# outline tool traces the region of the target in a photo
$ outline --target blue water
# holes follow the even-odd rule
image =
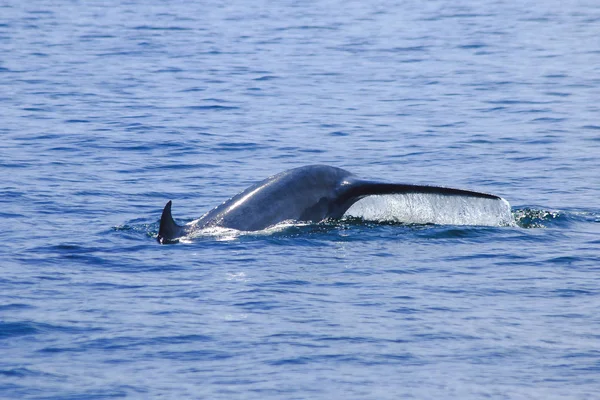
[[[320,2],[50,1],[7,1],[0,3],[0,241],[0,398],[7,399],[203,398],[210,399],[399,399],[502,399],[597,398],[600,385],[600,2],[458,2]],[[315,162],[342,167],[366,178],[421,184],[436,184],[494,193],[509,200],[516,226],[430,225],[354,218],[316,225],[299,225],[268,233],[205,236],[167,247],[155,243],[160,212],[170,198],[177,221],[189,222],[256,181],[286,169]]]

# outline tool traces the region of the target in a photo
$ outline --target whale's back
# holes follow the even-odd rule
[[[212,226],[218,226],[247,231],[260,230],[286,220],[320,221],[328,216],[330,202],[335,199],[341,183],[353,175],[344,169],[321,165],[312,165],[289,170],[270,177],[248,188],[209,212],[194,223],[197,228]]]

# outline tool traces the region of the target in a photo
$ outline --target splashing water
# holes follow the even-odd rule
[[[554,210],[548,210],[531,208],[515,209],[514,216],[517,226],[524,228],[546,228],[561,223],[565,223],[569,216],[565,213]],[[571,218],[576,214],[571,212],[570,216]]]
[[[183,243],[191,243],[194,239],[203,238],[215,238],[219,241],[229,241],[234,240],[243,235],[262,236],[267,236],[282,232],[291,227],[309,226],[309,224],[302,222],[298,222],[287,220],[259,231],[242,231],[230,228],[216,227],[210,227],[199,229],[194,231],[184,238],[178,239]]]
[[[346,212],[344,216],[359,217],[367,220],[380,221],[389,221],[412,224],[467,225],[494,226],[515,226],[515,222],[511,212],[511,205],[504,199],[488,199],[465,196],[452,196],[425,194],[411,194],[397,195],[379,195],[367,197],[357,202]]]

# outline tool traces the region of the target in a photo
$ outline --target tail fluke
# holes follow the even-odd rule
[[[445,196],[454,196],[478,198],[501,200],[500,196],[467,190],[434,186],[403,184],[385,183],[359,180],[349,184],[337,200],[336,205],[337,212],[332,216],[339,218],[356,202],[365,197],[373,195],[414,194],[429,194]]]
[[[174,220],[171,213],[171,209],[172,201],[169,201],[164,208],[161,218],[159,231],[157,239],[159,243],[163,244],[176,242],[179,237],[183,236],[183,228],[177,225]]]
[[[414,193],[418,194],[423,193],[450,196],[457,196],[481,198],[494,199],[499,199],[501,197],[491,194],[460,189],[449,188],[445,187],[421,185],[403,184],[385,183],[364,181],[356,184],[350,189],[348,195],[355,197],[363,197],[369,195],[402,194]]]

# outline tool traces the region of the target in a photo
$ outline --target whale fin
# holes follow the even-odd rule
[[[359,181],[350,189],[351,195],[363,197],[367,195],[403,194],[413,193],[417,194],[421,193],[441,195],[471,197],[493,199],[500,199],[500,197],[495,195],[479,192],[461,189],[457,189],[445,187],[424,185],[400,184],[365,181]]]
[[[400,184],[376,182],[370,181],[357,180],[349,184],[337,200],[335,205],[336,212],[332,213],[332,217],[339,218],[356,202],[365,197],[375,195],[410,194],[410,193],[419,194],[430,194],[446,196],[456,196],[480,198],[501,200],[501,197],[491,194],[467,190],[425,185]]]
[[[174,220],[171,213],[171,209],[172,201],[168,201],[163,210],[161,218],[159,231],[157,239],[159,243],[164,244],[169,243],[173,243],[177,242],[175,239],[183,235],[183,231],[182,227],[177,225]]]

